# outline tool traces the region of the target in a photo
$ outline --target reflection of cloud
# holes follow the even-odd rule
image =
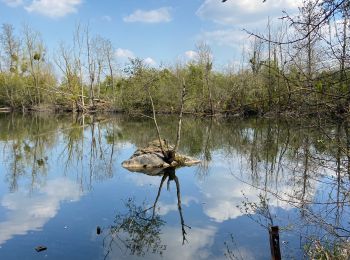
[[[162,216],[164,216],[168,214],[169,212],[173,211],[177,211],[178,209],[177,201],[173,202],[175,203],[170,204],[166,204],[162,202],[159,202],[157,205],[158,212],[157,213]],[[182,203],[181,202],[182,206],[186,206],[188,207],[191,202],[198,203],[198,199],[194,197],[189,196],[185,196],[181,199]]]
[[[132,172],[128,172],[126,173],[127,175],[126,177],[129,181],[130,179],[133,183],[134,184],[139,187],[142,187],[150,185],[159,186],[159,185],[161,181],[161,176],[150,176],[142,173]]]
[[[79,199],[81,195],[78,188],[71,180],[61,178],[49,181],[46,186],[39,191],[39,193],[28,196],[27,194],[19,192],[5,195],[1,201],[1,205],[9,210],[6,221],[0,223],[0,244],[2,244],[13,237],[15,235],[23,235],[32,230],[39,230],[52,218],[57,214],[60,206],[60,202],[68,200],[72,200],[75,201]]]
[[[188,233],[186,237],[189,242],[182,246],[182,236],[180,227],[177,228],[173,227],[164,229],[163,232],[162,239],[163,243],[167,245],[167,249],[164,255],[165,259],[177,259],[181,260],[194,259],[210,259],[210,254],[211,250],[210,248],[214,242],[216,229],[210,226],[205,228],[199,228],[193,227]]]
[[[144,259],[170,259],[175,260],[210,259],[211,253],[210,247],[211,247],[214,241],[217,230],[211,226],[203,228],[198,228],[194,227],[189,231],[187,236],[188,242],[182,245],[182,241],[181,226],[177,227],[167,227],[162,230],[161,240],[163,245],[166,245],[166,249],[163,253],[163,255],[155,254],[146,252],[146,255],[141,258]],[[126,254],[120,250],[119,246],[115,246],[110,254],[108,259],[140,259],[140,257]]]
[[[248,186],[249,185],[244,185],[227,172],[219,171],[215,175],[210,175],[206,180],[201,186],[203,192],[205,197],[206,204],[204,204],[204,211],[208,216],[212,218],[217,222],[222,222],[229,219],[235,218],[239,216],[243,215],[236,205],[240,205],[243,199],[242,194],[242,190],[248,199],[252,201],[256,200],[259,191]]]
[[[263,194],[263,183],[257,184],[262,189],[258,189],[245,183],[244,182],[250,183],[248,171],[246,177],[242,176],[243,182],[234,177],[231,173],[224,158],[216,158],[216,166],[218,167],[213,175],[209,175],[204,182],[199,184],[204,197],[205,204],[203,206],[205,214],[217,222],[222,222],[229,219],[233,219],[243,215],[242,211],[236,206],[242,206],[242,201],[246,201],[242,195],[244,194],[248,201],[254,203],[260,203],[259,194]],[[296,195],[296,188],[289,184],[289,180],[286,176],[284,178],[279,180],[278,188],[274,186],[272,180],[268,180],[268,185],[267,189],[277,193],[279,197],[279,200],[272,194],[268,193],[269,205],[275,207],[281,207],[285,209],[289,209],[293,206],[286,202]],[[317,185],[316,183],[310,181],[309,191],[305,199],[311,200],[314,196],[314,192]],[[242,169],[249,169],[248,165],[240,165],[239,161],[237,158],[233,159],[235,167],[238,167],[233,172],[241,172]],[[297,197],[294,200],[296,205],[298,205]],[[294,176],[292,173],[287,176]],[[285,199],[284,201],[280,199]]]

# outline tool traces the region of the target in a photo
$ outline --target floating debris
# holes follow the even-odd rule
[[[47,247],[45,246],[38,246],[34,249],[38,252],[39,252],[47,250]]]
[[[96,231],[97,235],[100,235],[101,233],[101,227],[99,226],[98,225]]]

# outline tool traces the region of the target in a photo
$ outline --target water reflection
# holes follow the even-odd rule
[[[4,124],[0,124],[0,137],[7,174],[6,179],[9,185],[9,190],[14,193],[18,188],[18,182],[20,178],[30,179],[30,185],[32,190],[43,185],[48,173],[48,167],[57,167],[64,170],[65,175],[74,173],[79,180],[81,190],[87,189],[91,189],[94,181],[101,181],[112,178],[115,170],[113,162],[116,153],[121,143],[116,141],[120,138],[120,130],[115,122],[94,116],[77,115],[72,117],[64,116],[58,116],[54,117],[45,114],[24,117],[20,117],[13,115],[1,115],[7,117]],[[56,165],[58,161],[60,165]]]
[[[50,219],[55,217],[60,208],[60,204],[64,201],[68,201],[72,202],[80,199],[81,194],[77,188],[77,185],[73,182],[64,178],[57,179],[48,181],[45,186],[39,189],[36,193],[29,196],[24,192],[6,194],[1,200],[1,206],[8,210],[5,220],[0,222],[0,245],[4,243],[16,235],[24,235],[31,231],[36,231],[41,229]]]
[[[232,250],[233,244],[230,233],[235,239],[235,244],[243,256],[262,259],[269,256],[269,249],[263,241],[268,238],[265,228],[272,224],[280,226],[283,243],[283,255],[303,256],[316,242],[328,246],[337,246],[345,244],[350,235],[349,217],[350,201],[350,135],[348,122],[325,122],[296,120],[287,122],[272,120],[210,120],[187,118],[183,119],[183,127],[181,152],[202,159],[204,163],[198,168],[182,169],[180,190],[179,172],[170,169],[154,177],[125,173],[119,163],[129,157],[136,147],[141,147],[157,137],[152,122],[146,119],[119,116],[45,115],[20,116],[9,114],[0,116],[0,168],[3,178],[0,184],[1,205],[0,210],[0,243],[5,246],[5,241],[16,240],[16,235],[24,235],[33,230],[45,230],[45,224],[59,215],[59,209],[64,201],[79,200],[82,193],[100,198],[99,204],[83,213],[94,216],[93,223],[84,222],[83,230],[100,223],[102,218],[107,218],[107,210],[114,217],[118,213],[114,223],[109,222],[109,236],[117,237],[112,244],[118,243],[122,250],[108,249],[111,239],[106,239],[102,259],[109,250],[109,258],[122,255],[144,256],[149,258],[162,255],[183,258],[214,258],[222,257],[227,248],[224,243]],[[172,142],[175,138],[176,121],[169,117],[159,117],[160,132]],[[163,192],[170,182],[177,192]],[[253,232],[259,233],[255,241],[250,243]],[[127,202],[120,208],[116,202],[122,200]],[[152,194],[148,195],[148,183],[152,185]],[[249,223],[259,223],[253,231]],[[261,256],[255,252],[265,251]],[[95,250],[100,250],[97,244]]]
[[[103,239],[103,244],[106,249],[106,253],[105,257],[106,259],[114,248],[120,249],[125,254],[140,256],[144,256],[148,252],[161,255],[166,248],[166,246],[161,244],[162,242],[160,238],[161,227],[164,225],[164,221],[161,220],[160,216],[153,214],[149,214],[150,208],[145,209],[145,204],[140,206],[136,205],[134,199],[130,198],[125,204],[127,212],[123,214],[117,214],[113,225],[108,228],[108,235]]]
[[[251,179],[242,177],[242,174],[237,174],[237,168],[234,174],[240,182],[253,188],[258,195],[253,198],[245,196],[245,198],[239,207],[241,212],[266,227],[273,221],[283,227],[285,233],[297,233],[300,237],[300,245],[308,245],[316,243],[332,247],[346,244],[350,234],[349,229],[349,223],[345,220],[349,215],[349,172],[348,141],[348,128],[346,123],[324,128],[317,124],[305,127],[299,127],[292,132],[290,128],[280,129],[280,125],[274,126],[268,124],[264,132],[259,134],[259,129],[253,129],[253,134],[249,134],[245,146],[247,150],[243,155],[243,170]],[[289,211],[289,219],[285,219],[279,208]],[[267,209],[272,210],[273,214],[268,213]],[[242,158],[242,150],[239,150],[240,155]],[[233,156],[236,152],[230,151]]]
[[[104,246],[107,247],[106,258],[113,249],[113,245],[125,253],[129,251],[130,255],[143,256],[149,252],[162,255],[168,246],[161,244],[160,234],[161,232],[161,228],[165,223],[161,218],[157,204],[161,194],[163,185],[167,180],[167,189],[169,190],[171,181],[174,181],[176,186],[177,204],[181,226],[182,238],[182,244],[188,241],[186,240],[187,230],[192,228],[185,224],[181,202],[180,182],[176,174],[176,168],[165,168],[156,173],[147,171],[141,173],[153,176],[161,176],[161,180],[158,189],[153,205],[148,207],[144,201],[142,205],[138,206],[133,198],[129,198],[125,204],[125,208],[127,209],[127,213],[121,214],[117,214],[113,225],[108,228],[108,233],[103,242]]]

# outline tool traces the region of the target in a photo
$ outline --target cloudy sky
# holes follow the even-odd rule
[[[130,57],[140,57],[150,64],[157,66],[171,63],[177,59],[184,59],[193,57],[196,43],[203,41],[207,42],[212,48],[216,65],[220,67],[240,58],[243,44],[247,44],[247,35],[241,30],[245,28],[255,32],[266,28],[267,17],[276,18],[282,16],[282,10],[292,13],[296,11],[301,0],[269,0],[265,3],[261,0],[228,0],[225,4],[218,0],[180,0],[174,1],[166,0],[39,0],[0,0],[0,23],[11,23],[19,30],[25,23],[40,32],[47,46],[52,53],[61,41],[70,42],[75,25],[79,22],[89,25],[94,34],[98,34],[110,39],[116,48],[116,55],[122,61]]]

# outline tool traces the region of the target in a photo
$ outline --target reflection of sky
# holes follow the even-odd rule
[[[77,186],[74,182],[64,178],[58,178],[47,182],[46,186],[40,189],[34,194],[29,195],[23,192],[11,193],[4,196],[1,201],[1,206],[7,209],[5,221],[0,222],[0,245],[4,243],[16,235],[24,235],[31,231],[41,230],[44,225],[52,218],[56,215],[60,207],[60,203],[64,201],[78,201],[81,195]]]
[[[213,238],[213,242],[206,245],[210,247],[211,257],[207,256],[202,258],[222,259],[224,253],[223,242],[229,240],[229,234],[231,233],[238,237],[236,245],[231,245],[231,249],[236,255],[240,254],[245,259],[264,259],[269,256],[267,239],[268,235],[267,231],[251,219],[247,218],[244,213],[236,206],[242,206],[243,194],[250,203],[259,203],[259,194],[264,192],[243,182],[252,183],[247,172],[241,173],[242,161],[234,157],[229,164],[226,159],[220,152],[213,152],[213,163],[208,175],[199,180],[194,174],[196,168],[184,168],[176,171],[180,181],[182,205],[186,224],[194,227],[188,231],[189,244],[192,244],[192,231],[197,228],[205,229],[205,223],[210,223]],[[158,213],[167,220],[179,222],[175,190],[175,184],[171,183],[171,191],[166,191],[166,184],[164,184],[158,204]],[[292,219],[297,217],[297,212],[291,210],[291,205],[280,201],[268,193],[271,214],[285,217],[274,220],[282,226],[286,226]],[[126,177],[136,189],[152,190],[150,197],[154,199],[161,179],[160,177],[153,177],[141,174],[130,173]],[[292,186],[288,185],[288,178],[281,178],[278,185],[278,192],[280,196],[292,195],[294,191]],[[291,238],[289,234],[281,234],[281,238],[287,239],[290,251],[298,246],[295,237]],[[179,225],[173,236],[173,241],[181,240],[181,234],[174,235],[182,230]],[[180,241],[176,248],[181,251]],[[266,224],[266,219],[262,218],[262,223]],[[269,189],[274,190],[269,182]],[[196,185],[197,189],[193,189],[192,185]],[[255,219],[261,217],[252,215]],[[200,257],[192,257],[196,259],[203,259]]]
[[[164,184],[158,205],[161,217],[167,222],[162,231],[163,243],[167,245],[167,250],[165,254],[169,259],[223,259],[224,247],[224,241],[229,240],[229,233],[233,234],[237,240],[237,245],[230,245],[232,250],[242,255],[244,259],[265,259],[269,257],[268,232],[252,220],[246,217],[237,207],[242,205],[243,193],[251,203],[259,203],[258,195],[264,192],[243,182],[252,183],[249,165],[247,163],[248,158],[238,152],[226,158],[222,150],[212,151],[212,159],[209,174],[200,180],[195,174],[197,167],[183,168],[177,170],[177,175],[180,181],[183,212],[186,224],[193,228],[187,231],[189,244],[182,245],[181,229],[179,217],[177,210],[175,184],[171,182],[170,191],[166,191],[166,184]],[[301,178],[303,171],[303,164],[299,161],[293,161],[287,158],[283,160],[283,169],[277,179],[275,172],[268,178],[267,185],[269,190],[277,192],[280,197],[287,199],[296,192],[300,193],[302,186],[294,181],[296,177]],[[141,200],[147,198],[152,203],[155,198],[161,178],[148,176],[143,174],[124,172],[123,178],[130,192],[123,194],[127,196],[135,196]],[[278,200],[273,195],[268,193],[270,207],[275,223],[283,227],[299,228],[300,212],[292,209],[292,205]],[[281,231],[281,242],[285,239],[286,243],[281,245],[285,252],[293,252],[292,255],[297,256],[301,253],[300,245],[298,240],[300,233],[296,232]],[[311,179],[306,198],[313,201],[323,189],[319,183]],[[254,184],[263,189],[265,179],[266,169],[263,161],[258,164],[259,180]],[[134,151],[129,149],[125,154],[129,155]],[[297,173],[292,173],[290,169],[296,169]],[[152,254],[148,259],[155,259]],[[253,216],[255,219],[260,216]]]
[[[166,215],[170,212],[173,211],[178,211],[178,206],[177,201],[175,201],[172,203],[163,203],[161,200],[157,205],[158,214],[162,216]],[[184,196],[182,197],[181,198],[181,203],[182,207],[184,206],[189,207],[191,203],[198,203],[198,199],[194,197],[188,196]]]
[[[213,257],[211,253],[210,248],[214,242],[216,230],[214,227],[210,226],[202,228],[192,228],[189,233],[188,237],[189,243],[182,244],[181,228],[169,227],[170,226],[163,228],[161,236],[162,244],[166,245],[166,250],[162,256],[156,254],[150,253],[146,254],[142,259],[164,259],[181,260],[210,259]],[[123,252],[116,246],[110,254],[108,259],[140,259],[140,257],[135,256],[127,254],[123,254]]]
[[[60,144],[55,146],[53,152],[45,151],[49,157],[47,175],[42,174],[39,183],[30,195],[28,189],[31,175],[29,170],[25,180],[19,177],[19,192],[7,194],[9,182],[0,181],[0,255],[11,256],[13,251],[22,243],[33,251],[32,241],[50,246],[48,253],[61,254],[53,259],[82,259],[83,255],[88,259],[103,259],[102,236],[96,236],[96,226],[100,225],[103,229],[111,225],[116,215],[126,211],[124,203],[129,198],[134,198],[140,206],[144,201],[148,207],[152,205],[156,197],[161,178],[127,171],[120,166],[121,162],[129,157],[136,150],[132,140],[123,140],[115,146],[115,155],[113,159],[113,174],[104,178],[97,179],[97,172],[101,175],[105,174],[105,161],[109,162],[110,146],[103,146],[103,161],[99,155],[95,157],[94,170],[91,175],[89,171],[91,135],[89,126],[85,128],[84,152],[82,161],[73,160],[63,172],[63,167],[67,154],[59,156],[66,145],[63,138],[59,138]],[[223,259],[225,250],[224,241],[230,241],[230,234],[234,234],[237,244],[229,243],[230,249],[245,259],[265,259],[269,257],[269,248],[267,231],[242,213],[237,207],[242,204],[244,194],[250,202],[259,202],[258,194],[264,192],[243,182],[252,183],[248,156],[240,151],[227,155],[221,150],[212,151],[212,159],[207,176],[196,176],[197,167],[187,167],[176,170],[180,183],[183,214],[186,225],[191,226],[187,231],[188,243],[182,244],[181,224],[177,205],[176,186],[171,180],[169,192],[165,181],[157,206],[158,213],[166,223],[161,230],[162,244],[167,244],[167,249],[162,259]],[[284,159],[284,171],[279,175],[278,180],[271,180],[275,175],[268,180],[269,189],[285,197],[300,189],[301,185],[295,182],[294,175],[290,174],[290,169],[297,167],[299,178],[303,170],[303,163]],[[281,202],[268,193],[272,213],[277,215],[276,223],[281,226],[300,220],[300,213],[287,203]],[[328,193],[336,191],[325,188],[311,179],[307,199],[311,200],[316,198],[320,201],[327,200]],[[258,168],[259,180],[254,184],[262,188],[266,171],[264,162],[259,162]],[[283,231],[280,240],[287,240],[290,248],[296,244],[297,233],[293,234]],[[111,259],[133,259],[117,247],[111,255]],[[35,256],[28,256],[26,251],[16,259],[28,258],[32,260]],[[155,259],[156,255],[148,254],[145,259]],[[84,189],[87,196],[81,197],[80,189]],[[250,128],[245,134],[250,138],[252,134]],[[65,173],[70,180],[61,177]],[[65,203],[70,201],[79,201],[73,204]],[[105,135],[101,126],[101,137]],[[67,224],[69,229],[62,229]],[[106,145],[103,137],[101,142]],[[2,166],[0,157],[0,171]],[[324,206],[320,206],[320,212]]]

